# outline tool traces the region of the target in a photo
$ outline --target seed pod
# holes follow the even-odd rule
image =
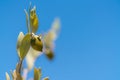
[[[41,51],[42,53],[43,45],[43,44],[39,36],[35,35],[32,35],[31,42],[31,44],[32,48],[38,51]]]

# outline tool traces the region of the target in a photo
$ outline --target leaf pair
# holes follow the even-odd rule
[[[35,33],[38,29],[39,24],[38,17],[36,13],[36,7],[34,6],[30,11],[30,24],[32,32]]]
[[[38,17],[36,13],[36,7],[34,6],[31,10],[31,4],[30,6],[29,13],[25,10],[24,9],[26,16],[26,21],[27,25],[28,33],[36,33],[37,29],[38,31],[39,22]]]

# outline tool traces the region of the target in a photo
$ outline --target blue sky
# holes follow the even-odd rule
[[[118,0],[1,0],[0,3],[0,37],[0,45],[1,43],[0,50],[1,50],[0,55],[0,80],[5,80],[5,71],[9,72],[14,69],[18,59],[17,56],[16,47],[17,37],[20,31],[27,32],[25,19],[25,15],[23,10],[29,6],[29,2],[31,1],[33,5],[36,5],[37,9],[38,16],[40,20],[40,27],[38,33],[46,31],[49,29],[55,17],[59,17],[61,20],[61,32],[57,41],[56,40],[55,59],[53,62],[48,61],[44,55],[39,58],[36,63],[36,67],[41,67],[43,72],[43,77],[48,76],[50,77],[50,80],[120,80],[120,1]]]

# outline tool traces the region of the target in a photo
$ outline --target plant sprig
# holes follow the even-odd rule
[[[19,60],[19,61],[16,66],[16,69],[12,72],[11,70],[12,80],[26,80],[27,78],[27,73],[34,68],[34,78],[32,79],[37,80],[41,80],[42,72],[41,74],[41,69],[39,68],[35,68],[34,65],[35,61],[38,57],[44,53],[50,61],[51,60],[54,58],[54,50],[53,52],[54,46],[54,41],[55,41],[59,31],[60,27],[60,21],[57,17],[55,20],[52,25],[51,29],[43,36],[40,35],[42,34],[37,35],[36,32],[38,31],[39,23],[38,16],[36,12],[36,6],[32,7],[31,2],[29,8],[28,13],[26,9],[24,9],[24,10],[26,17],[26,24],[28,32],[25,34],[22,32],[19,33],[18,38],[17,45],[17,49]],[[23,64],[22,64],[24,60],[25,58],[26,60],[27,68],[23,68]],[[6,80],[10,80],[10,77],[8,73],[6,71]],[[43,80],[50,80],[48,79],[50,78],[47,77],[43,78]]]

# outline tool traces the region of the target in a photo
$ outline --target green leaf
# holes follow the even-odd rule
[[[34,68],[34,80],[40,80],[41,78],[41,69]]]
[[[39,23],[38,18],[36,12],[36,7],[34,6],[30,11],[30,25],[33,33],[35,33],[38,29]]]
[[[20,50],[20,59],[23,60],[26,55],[27,54],[30,47],[30,39],[31,35],[30,34],[26,34],[21,43]]]

